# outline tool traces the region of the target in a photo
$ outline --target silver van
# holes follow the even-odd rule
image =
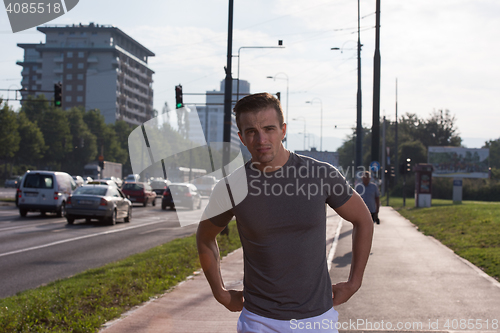
[[[18,206],[20,214],[24,218],[28,212],[40,211],[43,215],[47,212],[56,212],[58,217],[63,217],[67,214],[65,207],[67,199],[77,187],[75,182],[71,176],[65,172],[43,171],[28,171],[24,176],[20,188]]]

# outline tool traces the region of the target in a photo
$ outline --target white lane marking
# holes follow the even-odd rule
[[[328,267],[328,271],[332,270],[331,269],[332,262],[335,254],[337,245],[339,240],[339,237],[341,230],[343,222],[343,217],[342,219],[339,215],[339,220],[338,225],[334,239],[332,246],[329,253],[327,261]]]
[[[29,251],[43,248],[47,247],[61,244],[78,240],[94,237],[119,232],[133,229],[150,225],[161,223],[165,223],[165,219],[160,221],[157,221],[143,224],[134,226],[126,227],[124,228],[111,230],[99,233],[88,235],[58,241],[38,246],[13,251],[5,253],[0,254],[0,257],[2,257],[10,255]]]

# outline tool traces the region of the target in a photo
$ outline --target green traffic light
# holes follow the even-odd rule
[[[56,101],[55,104],[57,106],[61,106],[61,102],[60,101]]]
[[[182,103],[177,103],[176,106],[177,108],[181,108],[182,107]]]

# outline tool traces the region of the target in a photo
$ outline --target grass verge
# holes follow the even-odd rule
[[[185,279],[200,267],[194,234],[185,238],[177,239],[139,254],[133,255],[125,259],[96,269],[92,269],[66,279],[56,281],[44,286],[19,293],[17,295],[0,300],[0,332],[96,332],[105,322],[118,317],[129,309],[146,301],[155,296],[163,293]],[[218,236],[221,257],[241,246],[234,220],[230,225],[230,237]]]
[[[391,198],[389,204],[418,227],[424,234],[432,236],[451,249],[457,254],[471,262],[496,279],[500,280],[500,202],[465,201],[461,204],[453,204],[452,200],[433,199],[431,208],[415,208],[415,202],[413,198],[406,200],[406,207],[404,207],[402,198]],[[381,203],[385,205],[385,197]]]

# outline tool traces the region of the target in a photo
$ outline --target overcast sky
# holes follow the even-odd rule
[[[381,0],[381,116],[395,120],[395,82],[398,77],[398,97],[399,115],[410,111],[426,119],[433,110],[448,109],[457,117],[456,124],[466,147],[479,147],[487,140],[499,138],[500,48],[500,2],[496,0],[405,1],[395,0]],[[282,72],[289,78],[289,149],[302,149],[304,122],[291,120],[301,116],[306,118],[306,131],[312,134],[310,144],[320,147],[320,108],[323,107],[323,150],[335,151],[356,121],[356,48],[357,8],[356,1],[236,0],[234,6],[233,56],[241,46],[276,46],[279,39],[283,40],[284,49],[241,49],[240,76],[251,83],[251,92],[282,92],[282,102],[286,101],[286,82],[282,73],[274,80],[265,78]],[[160,111],[164,103],[174,106],[174,85],[182,83],[184,92],[199,93],[219,88],[226,64],[228,0],[141,1],[121,0],[81,0],[74,9],[48,24],[87,24],[91,22],[116,26],[156,54],[148,60],[154,72],[154,107]],[[33,29],[12,34],[6,12],[3,8],[0,12],[0,89],[20,88],[21,68],[14,63],[23,57],[23,50],[15,44],[45,42],[45,35]],[[361,15],[363,126],[372,127],[373,60],[375,39],[375,1],[361,0]],[[184,96],[185,103],[204,102],[202,97]],[[233,58],[233,78],[237,78],[237,58]],[[342,52],[331,50],[332,46],[342,48]],[[305,102],[314,99],[313,105]]]

